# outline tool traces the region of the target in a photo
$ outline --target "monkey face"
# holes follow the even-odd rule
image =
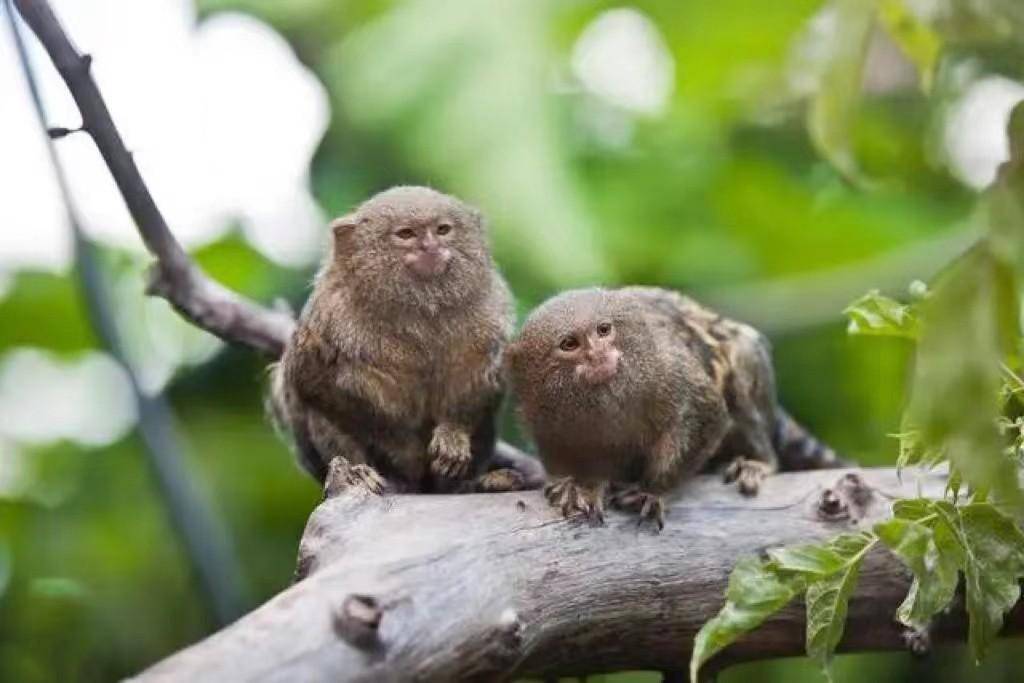
[[[478,211],[454,198],[425,187],[403,187],[390,188],[363,203],[356,211],[333,222],[334,246],[334,261],[368,299],[382,304],[403,306],[435,312],[441,308],[461,305],[486,288],[492,267],[482,217]]]
[[[629,313],[629,302],[616,292],[596,288],[565,292],[545,302],[529,316],[518,338],[505,350],[505,364],[516,393],[527,403],[540,402],[546,405],[557,403],[560,397],[566,400],[595,399],[608,392],[618,396],[629,383],[622,381],[624,369],[636,360],[631,356],[642,343],[644,328]]]
[[[596,385],[603,384],[609,381],[617,374],[622,353],[616,346],[616,327],[611,320],[598,319],[599,321],[576,330],[561,337],[554,354],[563,363],[571,366],[575,378],[587,384]]]
[[[454,227],[450,219],[442,218],[427,221],[405,222],[391,228],[388,238],[399,254],[401,262],[414,276],[424,279],[439,277],[448,270],[453,254],[450,241]]]

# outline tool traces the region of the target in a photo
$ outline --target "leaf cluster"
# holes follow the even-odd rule
[[[1021,486],[1021,455],[1024,444],[1024,383],[1018,370],[1021,362],[1020,292],[1024,238],[1024,140],[1016,124],[1024,119],[1024,105],[1018,105],[1010,121],[1011,157],[983,197],[978,216],[983,232],[976,245],[944,269],[927,288],[914,285],[915,303],[902,303],[873,290],[847,308],[850,334],[900,337],[916,344],[915,366],[899,439],[898,467],[948,467],[947,497],[943,500],[912,499],[895,501],[891,518],[876,524],[870,531],[843,534],[823,544],[773,549],[762,559],[743,559],[732,572],[723,609],[697,634],[691,660],[691,680],[695,681],[702,663],[801,595],[806,603],[806,650],[829,676],[829,663],[841,639],[849,605],[865,555],[879,545],[908,566],[914,578],[895,618],[911,630],[924,631],[937,615],[953,606],[961,580],[969,623],[969,646],[975,661],[980,661],[997,635],[1007,612],[1019,601],[1024,571],[1024,507]]]

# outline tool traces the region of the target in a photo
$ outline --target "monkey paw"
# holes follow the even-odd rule
[[[600,525],[604,523],[603,501],[600,488],[582,486],[571,477],[563,477],[547,484],[544,489],[544,494],[550,505],[560,510],[566,519],[582,521],[586,521],[594,525]]]
[[[613,492],[611,499],[611,504],[618,509],[626,511],[639,513],[640,518],[639,522],[651,521],[659,532],[664,528],[664,504],[660,496],[643,491],[637,487],[630,487]]]
[[[473,483],[473,490],[477,492],[489,493],[525,490],[526,481],[522,473],[511,468],[500,468],[488,472],[477,478]]]
[[[382,495],[388,483],[371,466],[363,464],[352,465],[348,460],[338,455],[330,462],[324,486],[324,498],[331,498],[346,490],[353,489],[359,489],[373,495]]]
[[[431,459],[431,471],[437,477],[443,480],[463,480],[469,472],[472,458],[469,435],[463,430],[442,424],[435,428],[428,450]]]
[[[762,461],[739,457],[737,457],[724,472],[724,479],[725,483],[737,482],[738,489],[743,495],[750,496],[757,495],[763,481],[774,470],[771,465]]]

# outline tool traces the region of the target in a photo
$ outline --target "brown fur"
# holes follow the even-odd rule
[[[396,187],[372,197],[352,213],[333,222],[333,252],[319,273],[296,330],[273,377],[273,410],[293,433],[303,466],[322,482],[333,458],[344,458],[349,465],[372,467],[397,490],[453,490],[480,473],[494,446],[494,415],[503,394],[499,358],[513,325],[509,290],[492,262],[480,213],[456,199],[424,187]],[[432,240],[432,259],[440,248],[449,258],[446,271],[425,276],[414,271],[404,258],[427,258],[423,240]]]
[[[547,487],[550,502],[568,514],[600,519],[603,492],[612,481],[612,502],[662,523],[661,495],[714,461],[732,462],[726,476],[738,480],[743,493],[755,494],[762,478],[777,469],[775,434],[780,425],[795,428],[795,423],[777,409],[774,377],[768,341],[752,327],[724,318],[675,292],[649,287],[630,287],[616,290],[591,289],[566,292],[544,303],[529,317],[518,339],[506,350],[506,362],[525,426],[532,434],[553,482]],[[610,377],[588,383],[587,376],[609,372],[608,365],[616,367]],[[578,351],[567,351],[559,346],[569,337],[580,344]]]

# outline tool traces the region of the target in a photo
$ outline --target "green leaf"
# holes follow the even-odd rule
[[[976,661],[980,661],[1001,629],[1005,615],[1018,601],[1021,591],[1019,582],[1024,578],[1024,535],[1014,522],[990,504],[970,504],[961,509],[961,539],[965,545],[966,555],[965,582],[968,614],[970,619],[969,644]]]
[[[1005,403],[1000,394],[1005,382],[1005,365],[1020,349],[1020,273],[1024,266],[1024,129],[1024,109],[1019,105],[1011,117],[1010,131],[1012,159],[1001,167],[995,183],[987,190],[981,204],[980,219],[986,229],[981,239],[959,259],[942,271],[930,296],[919,304],[920,329],[910,401],[902,422],[919,430],[923,450],[943,453],[951,463],[950,491],[956,494],[963,483],[976,493],[984,490],[1009,506],[1024,507],[1024,495],[1019,484],[1019,467],[1004,455],[1006,443],[997,426]]]
[[[913,306],[901,303],[883,295],[877,290],[872,290],[849,305],[844,311],[849,319],[847,330],[850,335],[866,335],[889,336],[917,339],[918,334],[918,318]]]
[[[925,573],[925,563],[924,559],[931,537],[931,532],[927,525],[897,517],[875,525],[874,532],[884,544],[917,574]]]
[[[944,449],[926,445],[920,430],[914,429],[906,429],[900,433],[891,435],[899,440],[899,448],[897,460],[897,468],[898,472],[907,467],[918,465],[926,469],[930,469],[947,460]]]
[[[889,35],[907,57],[917,68],[922,88],[926,92],[930,91],[936,64],[942,50],[942,41],[939,35],[929,26],[923,22],[908,8],[905,0],[878,0],[878,16]]]
[[[862,87],[862,73],[875,12],[874,4],[869,0],[836,0],[831,4],[837,16],[836,22],[844,28],[831,42],[825,68],[820,78],[818,91],[811,100],[808,115],[808,127],[811,138],[819,152],[842,174],[849,180],[864,185],[866,181],[854,154],[851,133],[854,117],[859,106]]]
[[[903,422],[920,432],[919,453],[946,456],[957,471],[951,482],[955,491],[960,479],[974,489],[993,488],[1017,490],[1016,477],[1010,464],[1002,455],[1004,445],[996,424],[1001,410],[999,391],[1003,381],[1000,365],[1013,346],[1006,336],[1014,325],[1003,309],[1017,305],[1005,281],[1004,268],[998,266],[989,245],[983,240],[944,273],[929,299],[920,304],[921,326],[910,402]]]
[[[769,550],[767,554],[775,565],[781,570],[822,576],[832,574],[841,569],[844,563],[844,558],[827,546],[807,544],[796,546],[779,548]]]
[[[907,520],[918,520],[936,513],[933,507],[933,501],[923,498],[907,499],[897,500],[893,505],[893,513],[895,517]]]
[[[829,678],[829,663],[836,647],[841,639],[844,629],[849,599],[857,583],[861,561],[869,549],[874,545],[875,537],[866,533],[841,535],[829,543],[829,548],[842,558],[841,568],[832,574],[809,584],[806,596],[807,618],[806,646],[808,655],[818,663]]]
[[[904,601],[897,610],[897,617],[902,624],[918,629],[926,628],[934,616],[948,607],[954,597],[959,575],[958,571],[962,556],[955,538],[946,525],[932,516],[930,524],[895,518],[875,526],[875,532],[881,541],[911,569],[915,578]]]
[[[731,573],[726,594],[726,603],[716,616],[704,624],[696,636],[690,663],[690,674],[692,683],[696,683],[699,669],[702,664],[744,634],[759,626],[764,620],[787,605],[794,597],[803,591],[805,584],[803,576],[799,574],[780,572],[772,565],[753,558],[739,560]]]

